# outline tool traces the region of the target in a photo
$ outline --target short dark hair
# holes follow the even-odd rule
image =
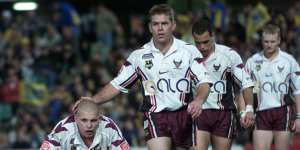
[[[158,5],[154,5],[149,11],[149,18],[151,22],[151,18],[153,15],[162,14],[168,15],[171,21],[174,22],[175,20],[175,13],[173,9],[173,8],[166,4],[156,4]]]
[[[207,31],[208,31],[211,36],[213,33],[213,28],[212,26],[209,18],[205,16],[204,16],[202,17],[195,22],[192,27],[192,34],[202,34]]]

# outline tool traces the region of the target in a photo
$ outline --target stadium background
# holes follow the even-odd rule
[[[266,1],[252,0],[149,0],[144,1],[134,0],[123,1],[111,0],[74,0],[65,1],[35,0],[40,5],[36,11],[14,11],[12,7],[14,0],[0,0],[0,143],[0,149],[37,149],[45,135],[49,132],[56,122],[69,113],[74,101],[81,96],[93,94],[116,75],[124,60],[132,50],[143,45],[150,37],[147,27],[147,12],[152,5],[158,3],[168,3],[176,9],[177,15],[177,25],[176,36],[192,43],[192,37],[190,31],[191,25],[196,18],[205,14],[211,17],[216,29],[216,41],[235,48],[244,60],[261,49],[259,34],[262,26],[268,22],[276,23],[282,28],[283,38],[281,45],[282,49],[291,53],[300,63],[300,0],[287,0],[283,2],[279,0]],[[138,148],[145,147],[141,115],[138,111],[142,96],[138,91],[139,86],[135,86],[129,94],[123,94],[115,98],[115,100],[102,106],[104,114],[111,117],[117,122],[131,146]],[[245,132],[240,132],[235,140],[234,149],[251,149],[249,134]],[[296,134],[291,141],[291,149],[300,149],[300,138]]]

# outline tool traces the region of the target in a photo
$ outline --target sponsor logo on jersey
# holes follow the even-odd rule
[[[152,53],[147,53],[149,54],[144,54],[142,57],[142,59],[153,59],[154,57]]]
[[[211,88],[211,93],[224,94],[226,93],[226,80],[218,80],[220,81],[216,81]]]
[[[156,87],[154,81],[150,80],[145,80],[147,81],[143,81],[143,86],[145,90],[145,95],[155,95],[156,91]]]
[[[161,75],[169,72],[167,71],[159,71],[160,76]]]
[[[271,82],[264,82],[261,84],[261,88],[264,92],[269,93],[274,93],[287,94],[288,92],[288,83],[284,82],[279,83]]]
[[[145,60],[145,66],[147,69],[151,69],[153,66],[153,64],[152,60]]]
[[[163,93],[168,92],[177,93],[175,92],[184,93],[189,93],[190,91],[190,83],[189,79],[185,78],[178,79],[178,80],[163,78],[162,78],[155,82],[152,80],[147,80],[142,82],[145,92],[145,94],[146,96],[151,95],[155,95],[155,93],[159,92]]]
[[[274,75],[271,73],[265,73],[265,77],[272,77]]]

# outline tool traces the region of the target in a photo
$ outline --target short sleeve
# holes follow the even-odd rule
[[[122,92],[127,93],[129,88],[131,88],[138,79],[138,75],[136,71],[135,63],[135,59],[137,59],[134,54],[131,54],[128,58],[124,63],[122,67],[119,72],[119,73],[110,83],[117,89]]]

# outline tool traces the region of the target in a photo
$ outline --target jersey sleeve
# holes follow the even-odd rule
[[[116,124],[112,119],[108,119],[108,124],[106,124],[105,129],[107,133],[108,131],[109,136],[111,140],[110,139],[111,143],[111,150],[130,150],[130,147],[128,143],[124,137],[123,136],[121,132],[121,131]]]
[[[254,86],[254,84],[251,78],[249,73],[246,70],[241,58],[237,52],[233,51],[231,51],[231,55],[230,57],[232,66],[231,64],[231,66],[233,78],[235,83],[242,89],[243,89]]]
[[[205,83],[213,84],[211,83],[213,83],[211,78],[208,72],[206,66],[205,68],[203,61],[204,63],[204,59],[202,58],[195,58],[190,67],[189,73],[191,74],[191,77],[194,82],[196,85],[197,88],[200,84]]]
[[[122,67],[119,72],[119,73],[110,83],[117,89],[122,92],[127,93],[128,93],[128,89],[133,86],[136,81],[137,81],[138,77],[138,75],[136,71],[135,62],[136,56],[132,53],[124,63]]]
[[[62,145],[63,136],[64,137],[66,136],[65,133],[67,130],[66,128],[62,126],[63,122],[64,121],[62,121],[58,123],[54,128],[49,135],[47,135],[42,144],[40,148],[40,150],[59,150],[63,148]]]
[[[291,76],[291,81],[290,79],[291,84],[291,87],[293,91],[293,95],[299,95],[300,93],[300,69],[299,65],[294,58],[292,61]]]
[[[53,139],[54,138],[48,139],[46,138],[43,142],[40,148],[40,150],[60,150],[62,149],[61,145],[57,140]]]

